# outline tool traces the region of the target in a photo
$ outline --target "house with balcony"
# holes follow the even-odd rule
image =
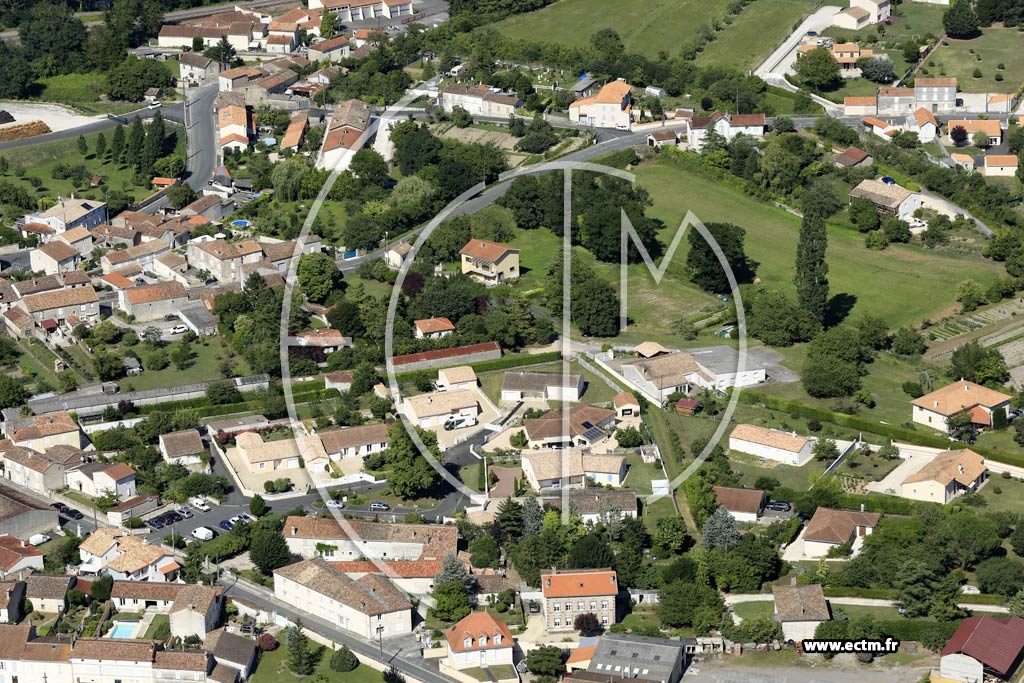
[[[472,239],[460,250],[461,262],[461,272],[476,281],[489,287],[520,278],[519,249],[487,240],[477,239]]]

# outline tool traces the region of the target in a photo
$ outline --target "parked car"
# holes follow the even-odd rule
[[[185,325],[179,324],[174,326],[170,329],[170,333],[175,335],[180,334],[184,334],[188,329]]]
[[[528,603],[528,609],[530,614],[539,614],[541,610],[539,603],[535,600],[530,600]]]
[[[81,512],[76,509],[70,508],[66,508],[65,511],[66,516],[74,520],[80,520],[85,516]]]
[[[188,519],[193,517],[193,513],[187,506],[182,508],[175,511],[184,519]]]
[[[31,536],[27,541],[32,545],[37,546],[47,542],[51,540],[51,536],[44,534],[36,534]]]
[[[233,526],[239,524],[246,524],[250,523],[248,516],[243,513],[232,517],[229,521]]]
[[[257,521],[256,517],[248,513],[243,512],[238,515],[239,519],[248,523],[253,523]]]
[[[179,522],[183,520],[183,515],[178,514],[175,510],[164,515],[164,519],[166,524],[171,524]]]
[[[167,322],[172,322],[180,320],[180,319],[179,315],[175,314],[168,314],[164,316],[164,321]]]
[[[445,421],[443,426],[446,431],[450,431],[467,427],[475,426],[477,423],[477,418],[474,416],[458,414],[456,415],[450,415]]]
[[[791,504],[785,501],[773,501],[766,504],[766,509],[769,510],[779,512],[789,512],[791,509]]]
[[[66,514],[68,510],[68,506],[61,502],[54,502],[56,503],[51,503],[50,507],[56,510],[61,514]]]
[[[212,529],[205,527],[200,527],[195,529],[191,533],[192,537],[200,541],[207,541],[212,539],[216,534]]]
[[[147,526],[148,526],[154,529],[163,529],[166,525],[160,517],[156,517],[151,519],[146,522]]]
[[[210,507],[203,498],[197,498],[191,503],[191,507],[196,510],[202,512],[208,512],[212,509]]]
[[[391,509],[390,505],[383,502],[370,502],[369,509],[370,511],[379,512],[385,512]]]
[[[228,520],[223,520],[217,525],[225,531],[231,531],[233,527],[232,521]]]
[[[332,499],[328,499],[325,504],[327,508],[331,508],[341,510],[345,508],[345,503],[339,500]]]

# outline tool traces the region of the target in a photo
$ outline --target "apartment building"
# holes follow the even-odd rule
[[[574,631],[573,621],[578,614],[592,613],[597,616],[605,629],[617,622],[616,599],[619,591],[616,572],[611,569],[596,569],[562,570],[553,569],[541,571],[541,580],[545,625],[547,632]]]

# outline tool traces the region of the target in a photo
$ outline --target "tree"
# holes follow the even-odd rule
[[[524,536],[530,536],[540,533],[544,514],[543,510],[535,497],[529,495],[522,504],[522,528]],[[1020,424],[1024,425],[1024,421]]]
[[[823,47],[819,47],[804,54],[796,63],[795,72],[802,82],[814,88],[821,89],[830,87],[840,80],[840,66],[829,50]]]
[[[113,577],[109,575],[104,575],[93,582],[90,591],[90,595],[93,601],[100,603],[110,600],[110,596],[113,585]]]
[[[676,517],[668,517],[658,520],[650,540],[654,546],[662,548],[673,554],[683,553],[692,543],[692,539],[689,535],[684,519]]]
[[[601,627],[601,623],[596,614],[589,612],[577,614],[573,622],[573,627],[583,638],[594,634],[600,631]]]
[[[872,57],[858,60],[857,65],[860,69],[863,77],[875,83],[891,83],[896,77],[895,69],[891,60],[887,58],[879,57]]]
[[[724,609],[724,603],[718,592],[708,586],[679,581],[660,587],[657,615],[665,625],[672,627],[694,626],[698,631],[696,624],[709,613],[714,615],[712,625],[717,626]]]
[[[219,63],[222,71],[227,70],[228,66],[233,62],[236,56],[236,50],[228,40],[226,36],[222,36],[219,42],[204,53],[206,57],[213,59]]]
[[[526,666],[529,671],[537,676],[543,676],[560,677],[566,669],[561,648],[553,645],[546,645],[529,650],[526,661]]]
[[[95,147],[95,154],[97,159],[102,159],[105,153],[106,149],[106,139],[103,133],[101,131],[97,136]]]
[[[253,533],[250,543],[250,559],[263,574],[270,575],[274,570],[287,565],[291,558],[291,553],[283,536],[275,530],[261,530]]]
[[[111,146],[111,161],[116,164],[121,163],[123,152],[124,154],[125,142],[125,133],[123,124],[118,124],[113,134]]]
[[[261,495],[257,493],[250,499],[249,508],[252,515],[258,518],[262,517],[268,513],[269,509],[265,501]]]
[[[963,146],[963,144],[968,140],[968,134],[965,128],[960,125],[955,125],[948,131],[951,139],[957,147]]]
[[[5,374],[0,376],[0,409],[10,408],[22,405],[26,402],[30,395],[26,388],[11,376]]]
[[[330,12],[324,12],[321,21],[320,30],[320,34],[323,39],[327,40],[333,37],[335,28],[335,15]]]
[[[984,149],[988,148],[990,145],[990,140],[986,132],[980,130],[975,132],[971,139],[974,146]]]
[[[21,52],[28,61],[33,63],[40,75],[49,76],[70,73],[85,66],[82,50],[87,37],[87,31],[83,23],[75,17],[70,7],[66,4],[46,0],[33,4],[27,15],[20,23],[19,32]],[[4,74],[6,79],[7,70],[5,62]]]
[[[463,562],[454,553],[450,553],[442,559],[441,570],[439,574],[434,577],[435,586],[443,583],[458,582],[462,583],[467,591],[473,589],[476,583],[475,578],[468,573]]]
[[[916,64],[920,57],[920,51],[919,46],[916,40],[911,39],[904,42],[901,48],[903,57],[906,62],[911,65]]]
[[[226,405],[240,402],[242,398],[241,394],[232,382],[224,380],[211,383],[207,388],[206,393],[206,397],[211,405]]]
[[[946,518],[938,531],[939,537],[945,541],[944,545],[957,563],[959,569],[968,569],[995,552],[999,547],[1001,542],[994,521],[968,511],[961,511]]]
[[[443,583],[437,584],[431,594],[436,604],[431,610],[431,615],[440,621],[447,623],[457,622],[470,613],[472,609],[467,591],[463,581],[450,581]]]
[[[386,187],[391,181],[387,163],[379,153],[371,147],[364,147],[353,155],[349,168],[361,182],[368,186],[379,187]]]
[[[1007,606],[1011,615],[1024,618],[1024,589],[1017,591],[1007,602]]]
[[[613,566],[615,558],[612,549],[604,538],[594,532],[583,536],[572,545],[566,560],[567,565],[571,568],[600,568]]]
[[[644,444],[644,439],[641,433],[636,427],[631,426],[615,431],[615,437],[618,445],[623,448],[634,448]]]
[[[979,588],[986,593],[996,593],[1007,597],[1015,595],[1024,588],[1024,562],[1016,558],[1004,557],[994,557],[979,564],[976,571],[976,576]]]
[[[617,335],[619,330],[619,300],[614,290],[609,283],[599,279],[591,279],[573,287],[571,294],[571,314],[572,322],[577,325],[582,333],[587,336],[608,337]]]
[[[288,666],[292,673],[302,676],[312,675],[317,663],[316,653],[304,631],[301,620],[297,619],[294,626],[288,630],[287,644],[288,650],[287,656]]]
[[[955,298],[961,304],[963,312],[970,312],[975,310],[980,306],[986,303],[986,299],[984,290],[978,282],[972,279],[968,279],[960,282],[957,286]]]
[[[80,135],[77,140],[77,144],[79,152],[82,156],[86,156],[88,153],[88,144],[84,136],[85,135]]]
[[[131,54],[107,74],[107,93],[112,99],[133,102],[141,101],[147,89],[152,87],[165,88],[170,87],[173,81],[168,71],[158,62],[147,59],[140,59]]]
[[[894,334],[892,342],[892,352],[901,355],[920,355],[926,350],[926,344],[924,338],[920,333],[913,329],[904,327],[900,329]]]
[[[478,568],[492,568],[497,567],[500,557],[500,550],[497,542],[493,536],[486,535],[483,535],[473,540],[469,545],[470,560],[473,567]]]
[[[1006,363],[998,349],[994,347],[983,347],[974,340],[955,349],[951,357],[951,374],[956,377],[981,384],[995,383],[1000,384],[1006,381],[1008,377],[1008,371]]]
[[[827,312],[829,296],[828,267],[825,258],[827,239],[825,218],[819,215],[804,214],[797,247],[796,268],[794,279],[799,304],[820,322],[824,322]]]
[[[819,439],[812,449],[812,453],[815,459],[821,461],[834,461],[839,455],[839,451],[835,442],[830,439]]]
[[[197,193],[186,183],[182,182],[168,188],[165,193],[169,204],[176,209],[181,209],[195,201],[198,197]]]
[[[297,272],[300,289],[309,301],[316,303],[323,303],[339,287],[341,280],[341,274],[332,258],[324,253],[313,253],[300,256]]]
[[[716,248],[707,241],[699,231],[692,229],[686,233],[690,248],[687,257],[686,265],[689,276],[692,281],[706,291],[717,294],[730,294],[731,289],[726,271],[718,259]],[[709,223],[705,227],[722,253],[737,282],[741,284],[752,280],[754,270],[757,264],[750,260],[744,252],[745,230],[738,226],[726,223]]]
[[[511,498],[506,498],[499,505],[496,511],[495,520],[505,540],[514,542],[520,539],[522,535],[523,520],[522,522],[523,509],[522,506]]]
[[[877,229],[881,223],[880,218],[874,204],[865,198],[858,197],[851,199],[849,210],[849,215],[852,223],[857,227],[859,231],[866,233]]]
[[[968,0],[955,0],[943,14],[943,27],[948,36],[955,38],[969,38],[975,36],[979,29],[979,20],[974,10]]]
[[[329,661],[329,665],[332,671],[340,673],[345,673],[353,671],[359,666],[360,662],[356,656],[346,645],[342,645],[340,649],[334,651]],[[330,16],[329,11],[325,15]]]
[[[728,550],[735,546],[740,540],[740,533],[735,520],[726,508],[719,506],[705,522],[702,531],[701,543],[704,548],[709,550],[713,549],[723,551]]]

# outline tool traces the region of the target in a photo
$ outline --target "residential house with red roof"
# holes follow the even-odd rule
[[[169,314],[177,314],[188,302],[188,294],[186,288],[179,281],[141,285],[123,290],[118,295],[120,308],[126,313],[134,317],[136,321],[141,322],[160,320]]]
[[[1009,408],[1012,396],[966,380],[960,380],[911,401],[913,422],[942,431],[947,431],[949,419],[964,412],[968,412],[973,423],[982,427],[992,426],[994,414],[1001,412],[1003,417],[1009,419]]]
[[[482,239],[472,239],[460,250],[461,262],[461,272],[476,281],[489,287],[517,279],[521,276],[520,267],[520,252],[518,248]]]
[[[371,117],[372,111],[369,105],[357,99],[350,99],[335,105],[329,120],[319,163],[319,167],[331,170],[343,170],[347,168],[353,154],[361,145]]]
[[[507,624],[498,620],[487,612],[473,612],[444,630],[448,653],[447,658],[440,664],[457,670],[480,667],[508,666],[513,664],[514,640]]]
[[[83,259],[82,254],[74,247],[63,241],[56,239],[31,250],[29,254],[31,271],[36,272],[42,272],[48,275],[56,274],[76,269]]]
[[[606,629],[612,624],[617,623],[616,599],[619,591],[616,572],[611,569],[587,569],[565,570],[552,569],[541,572],[541,582],[545,627],[548,632],[569,631],[574,630],[573,620],[578,614],[593,613]]]
[[[416,339],[440,339],[451,334],[455,331],[455,325],[447,318],[443,317],[414,320],[414,335]]]
[[[629,130],[632,122],[632,109],[631,86],[623,80],[617,80],[604,85],[596,94],[576,100],[569,105],[569,120],[580,123],[596,127]]]
[[[33,570],[42,571],[44,564],[44,555],[32,544],[9,535],[0,535],[0,578],[16,577],[20,578],[28,572]]]
[[[242,279],[243,265],[263,261],[264,257],[260,244],[252,238],[231,242],[222,239],[200,238],[189,242],[187,249],[187,259],[190,267],[196,270],[205,270],[221,284],[240,283]]]

